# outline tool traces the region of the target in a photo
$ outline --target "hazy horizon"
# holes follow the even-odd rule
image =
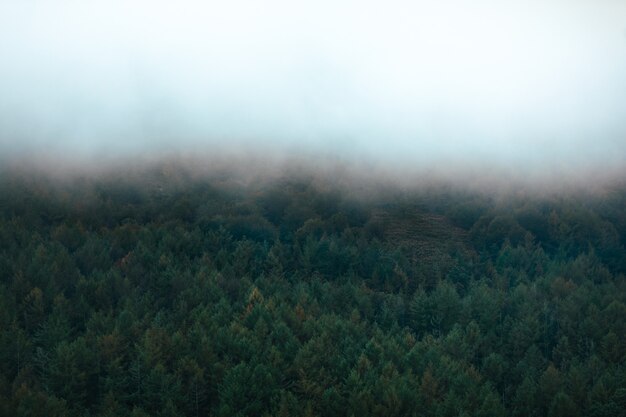
[[[626,3],[615,0],[585,1],[470,1],[373,2],[339,1],[300,5],[279,1],[261,4],[240,0],[228,3],[120,1],[64,1],[2,2],[0,13],[0,163],[43,160],[72,165],[176,155],[213,155],[283,161],[290,158],[327,159],[374,166],[397,172],[498,173],[537,180],[543,178],[621,177],[626,166]]]

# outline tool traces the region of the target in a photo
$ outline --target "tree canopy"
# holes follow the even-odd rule
[[[282,178],[269,182],[236,182],[217,177],[193,177],[165,170],[129,176],[91,177],[59,184],[43,176],[5,173],[0,178],[0,415],[47,416],[461,416],[626,416],[626,187],[616,186],[603,193],[510,193],[504,196],[434,187],[358,191],[345,184],[312,177]]]

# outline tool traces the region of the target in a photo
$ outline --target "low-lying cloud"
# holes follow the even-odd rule
[[[181,153],[314,154],[400,167],[458,168],[460,164],[480,168],[506,167],[527,175],[539,172],[560,175],[622,169],[626,164],[626,3],[617,0],[481,1],[321,1],[303,5],[286,1],[179,2],[155,1],[8,1],[0,3],[0,149],[5,161],[37,155],[62,155],[65,159],[167,152]]]

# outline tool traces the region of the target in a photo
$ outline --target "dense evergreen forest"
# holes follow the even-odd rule
[[[268,180],[239,180],[227,174],[193,175],[181,168],[162,166],[135,172],[54,179],[44,174],[4,171],[0,177],[0,414],[4,416],[515,416],[626,416],[626,187],[620,184],[592,191],[470,191],[444,183],[409,187],[342,181],[329,175],[287,175]]]

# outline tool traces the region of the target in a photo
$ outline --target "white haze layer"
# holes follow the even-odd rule
[[[31,154],[56,154],[78,158],[102,154],[138,154],[155,151],[196,152],[308,152],[408,166],[451,165],[508,166],[531,171],[623,168],[626,163],[626,0],[567,0],[289,1],[0,0],[0,152],[8,159]]]

